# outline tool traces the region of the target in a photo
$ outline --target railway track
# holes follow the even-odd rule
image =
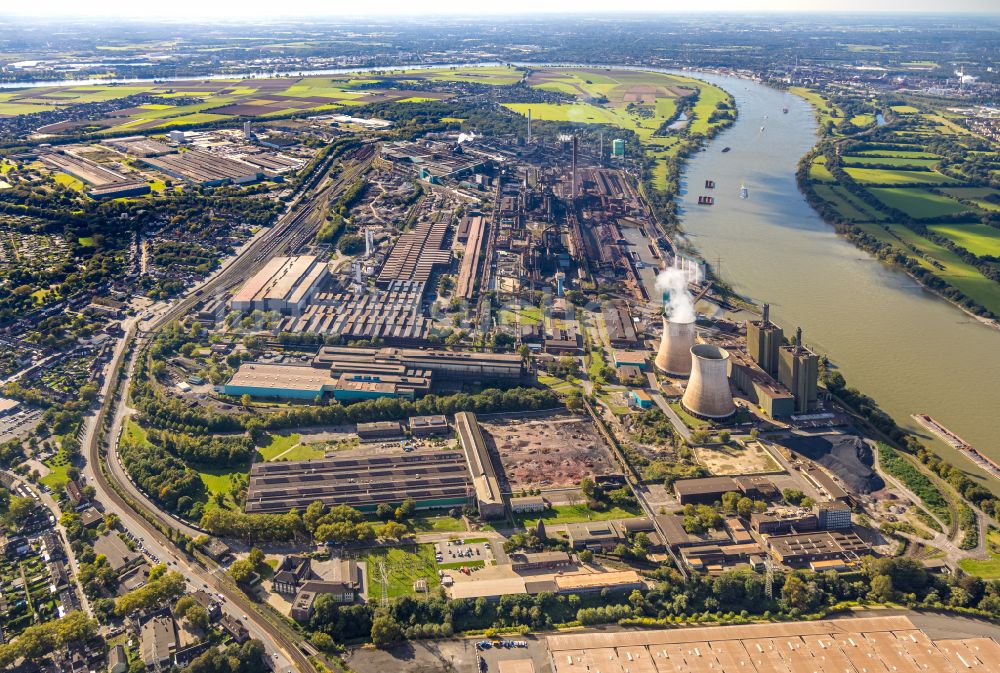
[[[214,277],[176,303],[161,315],[150,322],[144,334],[131,327],[124,337],[124,346],[111,364],[109,381],[123,381],[120,390],[110,389],[96,415],[94,431],[86,447],[87,458],[92,466],[97,487],[101,496],[120,510],[135,513],[134,523],[148,536],[167,548],[173,545],[163,530],[182,530],[181,523],[158,508],[150,508],[121,495],[127,490],[121,484],[113,483],[115,473],[109,462],[117,459],[115,429],[118,405],[124,403],[130,372],[126,366],[135,351],[139,357],[150,336],[164,325],[190,311],[206,296],[219,295],[250,277],[272,257],[284,252],[299,250],[311,237],[322,221],[322,207],[369,169],[377,153],[377,145],[369,144],[355,150],[352,156],[355,162],[334,179],[322,178],[328,181],[313,194],[300,200],[269,230],[252,243]],[[194,563],[205,571],[197,574],[199,580],[212,587],[243,612],[255,616],[254,624],[270,637],[294,667],[301,672],[313,672],[315,668],[300,646],[302,642],[287,625],[275,624],[276,617],[265,614],[241,591],[220,578],[223,572],[220,566],[195,559]]]

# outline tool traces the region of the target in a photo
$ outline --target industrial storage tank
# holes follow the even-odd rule
[[[690,376],[692,366],[691,355],[691,349],[695,342],[695,327],[694,322],[670,321],[664,316],[663,321],[663,335],[655,362],[657,368],[666,373],[676,376]]]
[[[710,344],[699,344],[690,348],[691,362],[691,370],[689,382],[682,398],[682,405],[685,410],[697,416],[715,419],[725,418],[736,412],[727,374],[729,354],[726,350]]]

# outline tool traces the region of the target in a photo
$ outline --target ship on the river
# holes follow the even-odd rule
[[[723,148],[722,151],[724,153],[731,151],[731,147],[727,146]]]
[[[936,435],[953,448],[962,452],[971,460],[993,476],[1000,478],[1000,465],[927,414],[914,414],[912,418]]]
[[[741,199],[748,199],[749,195],[748,188],[743,184],[740,185],[739,195]]]

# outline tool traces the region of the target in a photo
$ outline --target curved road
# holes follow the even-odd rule
[[[219,596],[224,611],[243,622],[251,636],[263,642],[276,670],[309,672],[315,669],[299,646],[301,640],[289,626],[274,616],[267,616],[244,593],[228,582],[222,568],[214,564],[210,567],[178,551],[165,535],[145,517],[153,518],[158,524],[193,537],[201,534],[196,529],[162,511],[133,484],[121,466],[117,454],[117,438],[129,411],[125,399],[136,358],[126,357],[131,345],[133,353],[141,352],[149,336],[164,325],[190,311],[204,295],[219,294],[241,282],[254,273],[272,257],[286,251],[293,251],[305,243],[322,221],[323,205],[341,192],[369,168],[378,148],[367,144],[355,152],[356,162],[335,179],[323,178],[320,186],[310,197],[301,197],[273,227],[264,231],[212,276],[172,305],[160,305],[122,323],[127,334],[118,343],[101,392],[101,408],[85,424],[83,443],[87,458],[84,472],[97,491],[99,500],[118,515],[124,527],[136,535],[150,556],[187,576],[190,590],[205,589]],[[123,375],[118,397],[111,397],[113,385]],[[104,432],[105,418],[112,418],[109,431]],[[122,497],[115,486],[128,494],[129,501]],[[102,470],[102,446],[107,449]]]

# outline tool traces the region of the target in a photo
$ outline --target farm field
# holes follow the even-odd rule
[[[949,177],[933,171],[910,171],[898,169],[881,169],[848,167],[843,170],[856,181],[863,184],[888,185],[923,184],[931,185],[944,184],[952,184],[957,181]]]
[[[904,241],[914,246],[925,256],[935,260],[944,266],[943,270],[932,265],[927,259],[915,257],[924,267],[933,272],[994,313],[1000,314],[1000,284],[986,278],[975,268],[965,262],[952,251],[922,237],[902,225],[890,224],[890,231]]]
[[[952,240],[958,245],[978,256],[1000,256],[1000,230],[983,224],[973,223],[969,224],[941,225],[932,225],[927,228]]]
[[[883,203],[888,206],[899,210],[916,219],[926,219],[950,215],[968,210],[966,206],[946,196],[935,194],[919,188],[869,188],[870,192]]]
[[[834,182],[835,179],[826,166],[826,156],[819,155],[814,158],[810,165],[810,178],[817,181],[824,182]]]
[[[843,163],[850,166],[859,165],[876,165],[890,167],[924,167],[929,168],[938,163],[938,159],[902,157],[881,157],[865,155],[863,156],[843,156]]]
[[[845,219],[856,221],[878,221],[886,219],[882,213],[876,211],[867,204],[862,202],[841,187],[827,184],[819,184],[814,187],[817,194],[832,204]]]
[[[916,150],[908,150],[898,149],[886,150],[877,149],[873,150],[864,150],[853,153],[852,156],[878,157],[891,158],[922,159],[939,159],[940,157],[932,153]]]

